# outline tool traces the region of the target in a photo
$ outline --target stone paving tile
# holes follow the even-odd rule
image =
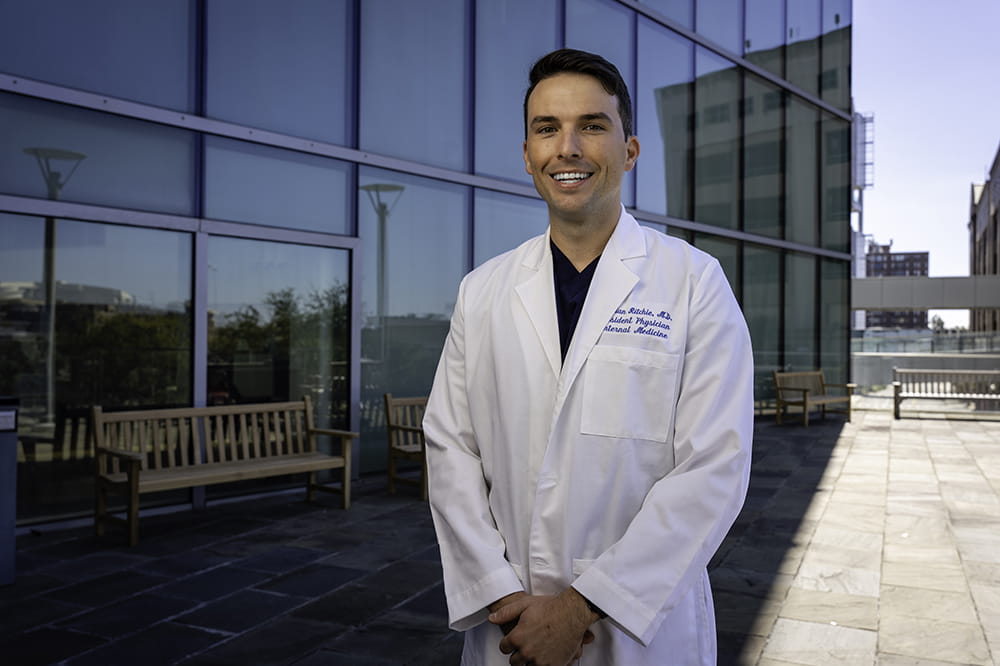
[[[241,633],[265,622],[270,619],[304,603],[306,599],[255,590],[241,590],[231,595],[205,605],[181,616],[173,618],[173,622],[210,630],[234,633]]]
[[[837,592],[818,591],[792,587],[781,605],[779,615],[785,618],[872,630],[877,629],[879,610],[879,601],[878,597],[845,594]]]
[[[972,598],[968,592],[945,591],[933,589],[887,585],[882,587],[880,595],[880,610],[882,618],[893,617],[910,617],[973,624],[979,623]]]
[[[853,628],[783,618],[779,618],[762,653],[762,657],[798,664],[807,664],[814,666],[871,664],[875,661],[877,638],[876,632]]]
[[[66,666],[106,666],[114,664],[142,664],[142,666],[165,666],[176,663],[188,656],[196,653],[221,640],[221,635],[190,627],[164,622],[117,641],[113,642],[80,655],[68,661]]]
[[[267,590],[284,594],[305,597],[318,597],[349,582],[359,578],[369,573],[361,570],[322,564],[313,564],[299,569],[295,571],[275,578],[257,586],[258,589]]]
[[[138,631],[150,625],[193,608],[198,602],[188,600],[164,597],[153,594],[141,594],[129,599],[73,617],[60,624],[75,630],[107,638],[115,638]]]
[[[59,662],[83,651],[92,649],[102,644],[104,639],[65,629],[55,629],[44,627],[0,642],[0,653],[5,663],[20,666],[46,665]]]
[[[202,601],[208,601],[222,597],[241,589],[255,585],[266,580],[272,576],[266,573],[246,570],[230,566],[222,566],[215,569],[186,578],[163,586],[157,592],[164,596],[177,597]]]
[[[979,666],[990,666],[993,662],[980,624],[966,624],[937,620],[892,615],[881,618],[878,634],[879,648],[887,652],[907,656],[934,659],[962,664],[973,664]]]
[[[109,574],[100,577],[47,592],[43,596],[47,598],[90,607],[98,607],[160,585],[168,581],[165,577],[147,575],[139,572],[129,571]]]
[[[0,606],[0,640],[10,637],[25,631],[45,625],[62,618],[83,612],[86,608],[77,604],[72,604],[40,597],[31,597]]]
[[[322,622],[315,622],[286,616],[282,616],[264,625],[181,662],[187,666],[244,666],[250,664],[257,666],[267,666],[297,663],[320,648],[324,644],[347,630],[344,626]],[[327,664],[336,663],[328,660]]]
[[[282,545],[239,560],[234,561],[234,565],[244,569],[274,573],[281,573],[307,564],[328,556],[327,552],[321,550]]]

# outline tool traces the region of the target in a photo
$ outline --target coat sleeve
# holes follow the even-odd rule
[[[504,540],[498,530],[489,505],[488,490],[478,445],[471,424],[466,387],[466,360],[464,306],[465,282],[462,283],[450,328],[435,376],[423,423],[427,448],[428,481],[430,506],[440,548],[450,628],[461,632],[486,621],[488,605],[507,594],[523,590],[523,585],[506,558]]]
[[[665,615],[702,581],[703,572],[740,511],[748,488],[753,422],[753,362],[749,335],[744,319],[719,264],[712,259],[693,284],[691,296],[686,347],[677,401],[673,437],[674,469],[652,485],[640,509],[622,536],[572,583],[573,587],[607,613],[612,622],[644,646],[654,638]]]

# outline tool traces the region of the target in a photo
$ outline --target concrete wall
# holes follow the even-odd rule
[[[937,353],[933,354],[905,353],[886,354],[876,353],[851,353],[851,381],[860,387],[881,386],[891,384],[893,368],[934,369],[990,370],[1000,369],[1000,354],[949,354]]]

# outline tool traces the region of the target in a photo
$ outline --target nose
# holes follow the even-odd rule
[[[577,132],[573,131],[565,131],[560,134],[559,155],[560,158],[580,158],[582,154],[581,142]]]

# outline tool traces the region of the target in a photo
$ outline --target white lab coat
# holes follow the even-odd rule
[[[584,647],[581,663],[624,666],[716,663],[714,612],[706,567],[742,507],[748,483],[753,414],[751,346],[745,322],[717,260],[683,242],[640,226],[624,211],[600,259],[565,361],[561,364],[551,255],[548,232],[484,264],[463,279],[425,417],[431,507],[440,546],[450,627],[466,631],[463,665],[506,665],[508,657],[499,652],[500,630],[486,620],[488,604],[521,589],[533,594],[557,593],[570,584],[609,615],[592,627],[597,640]]]

